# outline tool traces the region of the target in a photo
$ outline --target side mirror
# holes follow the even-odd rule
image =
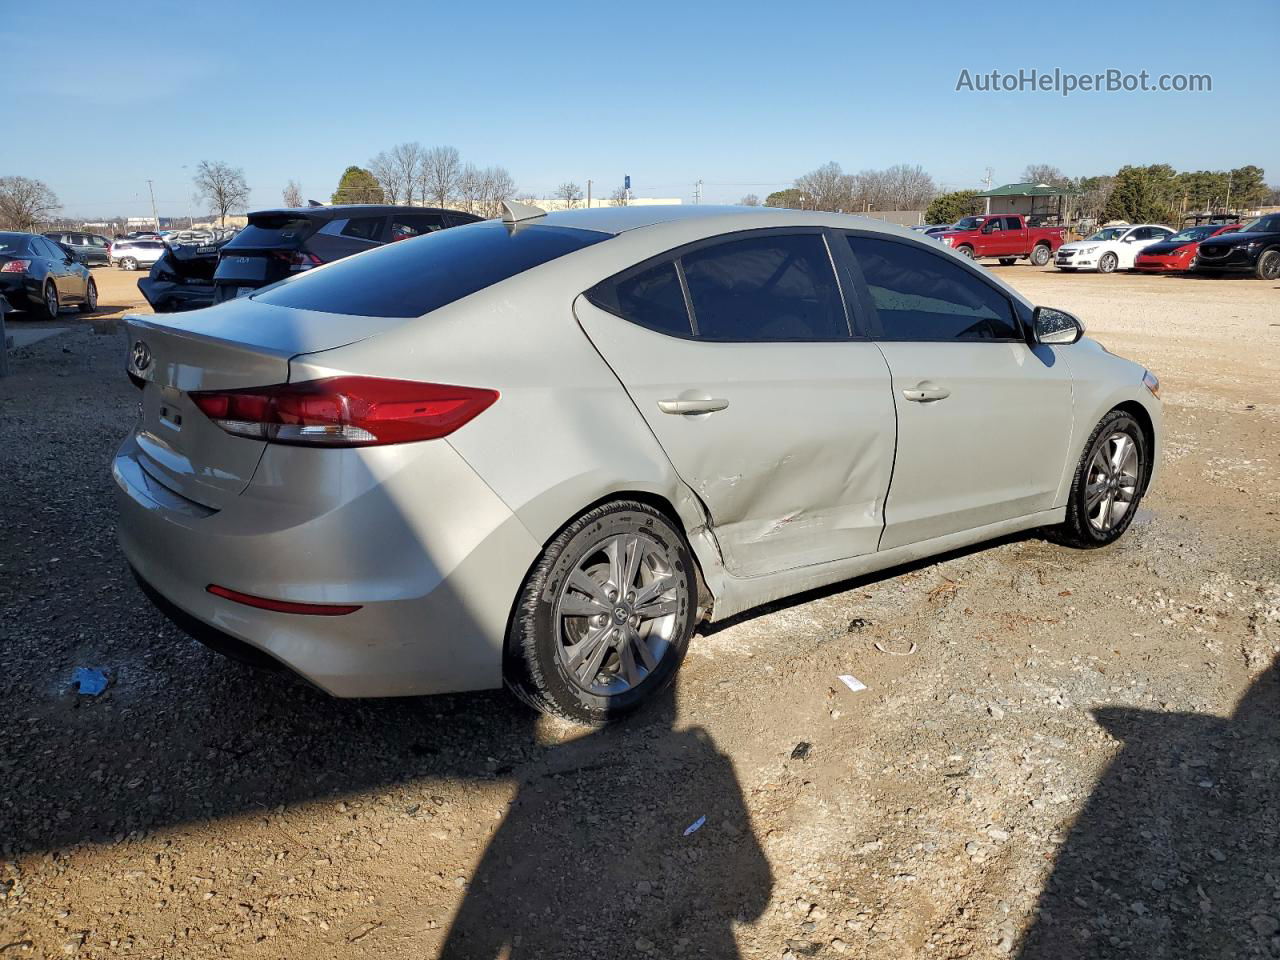
[[[1037,343],[1049,345],[1069,345],[1078,342],[1085,333],[1083,322],[1072,314],[1055,308],[1038,306],[1034,309],[1033,318],[1034,337]]]
[[[1122,242],[1127,243],[1132,243],[1136,241],[1136,237],[1132,235],[1129,235],[1122,238]]]

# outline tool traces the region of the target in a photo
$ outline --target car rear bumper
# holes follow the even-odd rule
[[[512,603],[540,548],[520,522],[445,440],[366,450],[308,450],[269,447],[258,473],[277,478],[289,470],[267,462],[274,452],[285,458],[324,456],[343,458],[337,473],[351,492],[318,512],[284,500],[287,490],[269,482],[253,483],[229,507],[213,511],[163,486],[147,470],[132,435],[122,446],[113,463],[121,548],[140,580],[180,614],[173,618],[201,639],[223,637],[281,663],[337,697],[416,695],[500,687],[503,646]],[[211,583],[257,597],[301,603],[360,605],[348,615],[324,616],[268,611],[209,594]],[[360,469],[370,474],[363,479],[351,475]]]
[[[41,291],[38,282],[26,275],[27,274],[0,274],[0,296],[4,296],[15,310],[21,310],[42,302]]]

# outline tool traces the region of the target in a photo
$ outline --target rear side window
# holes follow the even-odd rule
[[[444,217],[440,214],[394,214],[391,219],[391,231],[387,242],[395,242],[439,230],[445,228]]]
[[[596,305],[634,323],[665,334],[687,337],[693,332],[674,261],[668,260],[640,271],[625,273],[614,279],[603,282],[587,293],[587,298]]]
[[[532,268],[609,238],[607,233],[546,225],[531,225],[512,230],[496,219],[442,231],[385,246],[305,273],[254,295],[253,299],[273,305],[348,315],[404,318],[420,316]]]
[[[980,340],[1021,340],[1011,301],[988,283],[942,254],[936,254],[910,243],[851,235],[847,238],[865,279],[880,322],[880,339],[915,341]]]
[[[698,339],[728,341],[819,341],[848,339],[849,333],[840,293],[824,240],[819,234],[776,235],[768,234],[697,249],[680,257],[689,292]]]
[[[1017,230],[1021,229],[1021,224],[1017,217],[1011,216],[1004,217],[1005,229],[1010,230]]]
[[[342,236],[372,241],[380,240],[384,217],[378,217],[362,217],[349,219],[341,231]]]

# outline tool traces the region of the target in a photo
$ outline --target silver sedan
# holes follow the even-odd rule
[[[123,551],[150,596],[195,635],[232,654],[283,663],[336,696],[411,695],[507,686],[535,707],[596,724],[629,712],[670,682],[700,621],[717,621],[771,600],[1014,532],[1043,527],[1075,547],[1105,546],[1124,533],[1156,472],[1162,419],[1156,378],[1086,338],[1075,316],[1030,304],[993,274],[906,230],[855,217],[757,208],[613,208],[551,214],[511,204],[507,216],[387,246],[318,268],[244,298],[184,315],[129,317],[128,372],[141,391],[141,418],[114,460]]]

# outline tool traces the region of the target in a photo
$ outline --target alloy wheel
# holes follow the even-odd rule
[[[1115,432],[1098,446],[1090,462],[1088,478],[1085,488],[1085,513],[1092,528],[1100,532],[1108,532],[1125,517],[1137,496],[1140,464],[1137,444],[1127,432]]]
[[[86,290],[86,297],[87,307],[89,311],[93,311],[97,309],[97,295],[96,284],[91,278],[88,282]]]
[[[677,578],[661,546],[640,532],[615,535],[587,550],[567,579],[556,605],[554,622],[558,631],[557,650],[560,661],[577,685],[599,696],[614,696],[636,687],[658,666],[677,632]]]
[[[47,313],[51,318],[55,318],[59,315],[60,307],[56,289],[52,283],[47,283],[45,291],[45,301]]]

